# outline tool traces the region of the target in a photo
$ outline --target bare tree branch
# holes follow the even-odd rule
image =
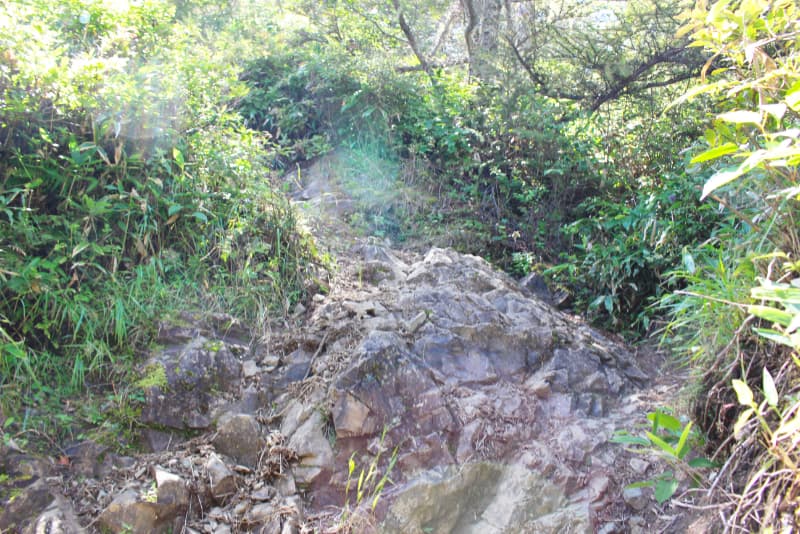
[[[460,4],[459,0],[454,0],[450,5],[445,15],[442,20],[437,36],[434,42],[434,45],[428,55],[431,57],[436,56],[443,45],[449,33],[453,23],[458,13]]]
[[[428,64],[431,69],[445,69],[451,67],[468,64],[469,62],[468,58],[463,58],[457,59],[458,58],[439,62],[429,62]],[[403,73],[416,72],[424,70],[421,65],[411,65],[409,66],[404,66],[396,67],[395,71],[399,73]]]

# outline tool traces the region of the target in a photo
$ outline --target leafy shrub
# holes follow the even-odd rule
[[[617,329],[626,324],[631,324],[641,332],[648,331],[655,310],[650,305],[659,297],[672,276],[671,272],[685,259],[686,248],[711,239],[713,229],[722,216],[713,206],[699,202],[697,196],[700,186],[699,176],[667,174],[657,187],[643,189],[628,202],[593,198],[580,205],[585,215],[565,228],[564,232],[574,244],[574,252],[566,256],[563,262],[549,270],[556,280],[572,289],[578,309],[588,309],[601,324]]]
[[[238,80],[237,64],[215,54],[217,44],[203,39],[194,21],[175,22],[173,3],[155,0],[128,5],[80,1],[7,3],[0,6],[0,26],[12,31],[2,31],[4,52],[0,58],[0,99],[7,103],[0,112],[0,388],[53,385],[54,389],[82,386],[87,375],[109,372],[115,363],[124,363],[151,338],[157,317],[178,298],[194,303],[207,302],[252,319],[283,309],[302,297],[313,265],[313,243],[298,234],[290,205],[272,187],[263,170],[274,149],[265,136],[243,127],[241,118],[227,106],[247,90]]]
[[[703,188],[702,198],[710,198],[727,209],[736,222],[736,231],[720,233],[718,272],[737,274],[720,280],[735,280],[735,284],[694,281],[708,286],[706,294],[688,294],[689,300],[672,299],[677,322],[697,331],[693,339],[714,339],[713,351],[702,350],[704,394],[699,403],[704,413],[719,414],[704,421],[722,447],[738,440],[718,477],[730,485],[736,495],[714,495],[730,508],[729,519],[735,528],[770,531],[799,523],[796,515],[783,511],[796,509],[797,480],[796,475],[797,442],[786,438],[785,431],[794,432],[798,407],[796,352],[798,348],[792,337],[798,326],[793,289],[799,276],[795,258],[800,249],[797,227],[798,195],[796,183],[800,152],[797,133],[800,91],[796,2],[769,2],[757,0],[739,3],[717,2],[709,6],[699,4],[687,17],[685,32],[691,33],[694,42],[715,54],[715,68],[702,83],[687,93],[685,100],[703,94],[716,96],[717,113],[704,137],[705,147],[691,161],[712,171]],[[758,404],[751,385],[761,381],[764,400]]]

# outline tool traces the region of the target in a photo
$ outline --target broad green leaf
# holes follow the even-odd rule
[[[706,151],[694,157],[690,162],[692,164],[710,161],[735,152],[739,149],[736,144],[729,142]]]
[[[781,120],[785,114],[787,110],[786,104],[780,103],[776,104],[766,104],[759,106],[761,110],[774,117],[778,120]]]
[[[793,314],[787,312],[770,306],[754,305],[750,305],[748,308],[748,313],[771,322],[780,324],[782,326],[788,326],[793,318]]]
[[[772,134],[774,138],[784,137],[792,139],[797,139],[800,135],[800,128],[789,128],[789,129],[777,132]]]
[[[786,284],[772,284],[770,285],[764,285],[757,287],[751,288],[751,297],[758,300],[767,300],[776,301],[784,303],[800,304],[800,288],[792,287]]]
[[[678,433],[681,431],[682,427],[680,420],[662,411],[657,411],[652,413],[648,413],[647,417],[653,424],[653,431],[655,432],[660,428],[664,428],[673,432]]]
[[[203,213],[198,211],[193,213],[193,216],[198,220],[204,223],[208,223],[208,219],[207,216]]]
[[[696,269],[696,265],[694,260],[693,255],[685,251],[683,254],[683,262],[685,270],[690,274],[694,274]]]
[[[658,503],[662,504],[671,498],[674,494],[678,487],[678,481],[673,478],[665,478],[658,481],[655,486],[654,492],[654,496]]]
[[[89,247],[89,243],[81,243],[77,245],[73,248],[71,255],[72,259],[73,258],[79,254],[84,250]]]
[[[181,169],[184,167],[185,160],[182,151],[176,148],[173,148],[173,157],[176,162]]]
[[[779,344],[788,346],[796,349],[799,345],[794,342],[793,337],[788,336],[782,333],[772,329],[754,328],[754,331],[759,335],[769,340]]]
[[[741,166],[737,167],[729,167],[716,173],[705,183],[701,197],[701,200],[705,199],[706,197],[717,189],[735,180],[744,174]]]
[[[100,145],[96,146],[96,151],[107,165],[111,165],[111,163],[106,152]]]
[[[732,385],[737,395],[738,400],[740,404],[745,406],[749,406],[753,405],[753,394],[751,390],[747,384],[743,381],[735,378],[732,382]]]
[[[688,461],[688,465],[693,468],[713,468],[717,467],[717,464],[703,457],[698,457],[692,459]]]
[[[608,441],[615,443],[626,445],[632,445],[649,446],[650,442],[646,439],[642,437],[638,436],[626,435],[615,435]]]
[[[767,368],[764,366],[762,379],[764,395],[768,405],[772,407],[776,407],[778,403],[779,397],[773,378]]]
[[[681,434],[677,445],[674,449],[677,451],[677,455],[679,459],[683,459],[689,450],[690,448],[687,443],[690,435],[692,424],[691,420],[686,426]]]
[[[690,100],[699,95],[703,94],[716,92],[726,87],[729,83],[728,81],[722,80],[713,83],[697,86],[691,89],[669,104],[665,111],[667,111],[672,108]]]
[[[717,118],[726,122],[737,124],[760,124],[762,119],[761,113],[744,110],[739,110],[719,114]]]
[[[607,311],[609,314],[613,314],[613,301],[612,296],[608,295],[606,295],[603,300],[604,306]]]
[[[794,111],[800,111],[800,81],[797,81],[787,92],[785,96],[785,100],[787,105]]]
[[[172,204],[168,209],[168,216],[171,216],[178,212],[183,208],[180,204]]]
[[[625,486],[625,489],[632,489],[650,487],[654,485],[656,481],[652,480],[644,480],[646,481],[641,481],[629,484]]]
[[[653,444],[660,448],[665,453],[672,457],[677,457],[677,451],[673,448],[660,437],[650,432],[646,432],[647,436]]]
[[[734,436],[737,440],[741,438],[741,433],[744,427],[750,419],[754,413],[754,411],[752,408],[748,408],[740,414],[734,426]]]

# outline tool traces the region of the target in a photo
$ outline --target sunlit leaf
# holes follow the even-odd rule
[[[754,305],[748,306],[748,313],[771,322],[773,323],[777,323],[783,326],[788,326],[793,318],[792,314],[782,310],[770,306]]]
[[[791,436],[800,431],[800,413],[797,413],[792,419],[780,425],[775,432],[775,438],[779,438],[783,436]]]
[[[678,458],[683,459],[684,457],[690,449],[688,445],[688,439],[690,435],[692,424],[691,420],[686,426],[681,434],[677,445],[675,448]]]
[[[660,437],[650,432],[645,432],[650,441],[668,455],[672,457],[677,457],[677,451],[673,448]]]
[[[762,119],[762,113],[744,110],[739,110],[719,114],[717,118],[726,122],[737,124],[760,124]]]
[[[705,183],[701,197],[701,201],[704,199],[710,194],[719,188],[735,180],[744,174],[741,166],[737,167],[728,167],[725,169],[716,173]]]
[[[794,348],[798,345],[794,343],[792,338],[782,333],[772,329],[754,328],[754,331],[759,335],[769,340],[779,344],[788,346]]]
[[[792,287],[786,284],[772,284],[767,286],[758,286],[751,289],[751,294],[752,298],[760,300],[768,300],[781,302],[785,303],[800,304],[800,288]]]
[[[786,332],[790,334],[800,329],[800,313],[795,313],[790,323],[786,328]]]
[[[693,255],[685,251],[683,254],[683,260],[684,268],[689,274],[694,274],[696,267]]]
[[[761,110],[774,117],[778,120],[782,119],[787,110],[786,104],[780,103],[778,104],[766,104],[759,106]]]
[[[676,418],[659,410],[655,412],[647,414],[647,418],[653,423],[653,431],[655,432],[660,428],[664,428],[672,432],[679,433],[682,428],[681,422]]]
[[[620,434],[616,434],[608,441],[615,443],[626,445],[634,445],[647,446],[651,443],[646,439],[639,436],[626,435]]]
[[[762,380],[763,382],[763,391],[768,405],[772,407],[776,407],[778,403],[779,398],[777,390],[772,376],[766,367],[764,367]]]
[[[800,81],[797,81],[787,92],[785,96],[785,100],[787,105],[794,111],[800,111]]]
[[[749,386],[743,381],[735,378],[732,382],[732,385],[737,395],[737,399],[741,405],[750,406],[753,404],[753,394]]]
[[[735,152],[739,149],[737,145],[729,142],[706,151],[694,157],[690,162],[692,164],[710,161]]]

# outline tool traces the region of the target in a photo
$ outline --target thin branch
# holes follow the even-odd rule
[[[436,85],[435,79],[432,72],[430,65],[421,51],[410,27],[399,4],[399,0],[392,0],[392,3],[395,9],[399,24],[403,33],[404,34],[409,45],[420,64],[421,67],[430,78],[433,84]]]
[[[469,60],[465,57],[460,59],[454,59],[438,62],[429,62],[428,65],[431,69],[445,69],[451,67],[468,64]],[[417,72],[423,70],[422,65],[407,65],[394,68],[396,72],[401,73]]]

